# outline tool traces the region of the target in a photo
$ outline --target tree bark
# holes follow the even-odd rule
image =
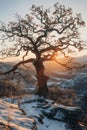
[[[36,90],[36,94],[40,95],[38,96],[42,96],[46,97],[48,93],[47,80],[48,82],[49,77],[44,74],[44,69],[45,69],[42,61],[40,60],[36,60],[36,62],[35,60],[33,64],[36,70],[37,86],[38,85]]]

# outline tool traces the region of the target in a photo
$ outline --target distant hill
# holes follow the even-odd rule
[[[82,55],[84,56],[77,57],[76,60],[80,62],[81,63],[87,63],[87,55]]]
[[[59,71],[57,72],[62,72],[63,70],[63,73],[66,68],[65,67],[60,65],[54,61],[49,61],[47,62],[48,61],[44,62],[45,68],[45,73],[50,75],[50,74]],[[73,60],[76,64],[76,62],[82,64],[83,64],[87,63],[87,55],[83,55],[85,56],[75,57],[74,56]],[[5,62],[7,63],[0,62],[0,68],[3,68],[1,69],[0,70],[4,69],[2,70],[9,69],[15,64],[17,63],[15,62]],[[35,69],[32,64],[25,64],[29,67],[29,71],[32,72],[34,72],[35,75]],[[66,62],[67,58],[59,58],[59,60],[58,61],[62,63]],[[20,66],[23,68],[24,68],[24,66]]]
[[[63,66],[62,66],[55,62],[51,61],[49,62],[45,62],[45,69],[46,67],[45,71],[48,75],[49,74],[56,72],[63,72],[66,73],[64,71],[67,69]],[[76,66],[80,66],[84,64],[87,64],[87,55],[83,55],[85,56],[75,57],[70,57],[74,60],[72,60],[73,64],[71,64],[75,66],[76,64]],[[60,58],[58,61],[61,63],[67,63],[68,59],[67,61],[67,58]]]

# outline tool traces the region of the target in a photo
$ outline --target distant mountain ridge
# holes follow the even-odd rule
[[[84,55],[76,58],[79,62],[83,63],[87,63],[87,55]]]
[[[54,61],[47,61],[49,62],[44,62],[45,68],[45,72],[46,74],[50,74],[57,71],[64,71],[65,69],[66,68],[60,65]],[[17,63],[18,63],[18,61],[16,62],[0,62],[0,70],[2,70],[2,68],[5,72],[6,68],[8,71],[11,67],[12,69],[12,66],[16,64]],[[71,57],[75,63],[85,64],[86,63],[87,65],[87,55],[82,55],[84,56],[75,57]],[[33,66],[33,65],[28,64],[30,65],[26,64],[27,66],[31,66],[30,67],[29,71],[31,72],[32,70],[35,74],[35,70]],[[63,63],[64,62],[66,58],[65,59],[63,58],[59,58],[59,62]],[[24,68],[25,67],[21,68],[24,69]],[[22,67],[21,65],[20,67]]]

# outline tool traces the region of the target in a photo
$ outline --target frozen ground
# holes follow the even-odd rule
[[[2,126],[3,128],[3,125],[5,129],[8,125],[9,129],[10,130],[11,127],[11,130],[34,130],[32,129],[36,127],[35,122],[32,118],[25,117],[27,116],[25,115],[24,115],[22,111],[18,108],[18,105],[7,102],[1,99],[0,100],[0,130],[3,130]]]
[[[0,99],[0,128],[1,130],[2,126],[9,127],[9,130],[11,127],[11,130],[84,130],[82,126],[81,128],[80,125],[78,123],[79,119],[81,121],[83,117],[82,111],[77,107],[67,107],[62,105],[56,104],[53,101],[45,99],[42,97],[35,96],[31,97],[27,97],[17,98],[13,100],[12,98],[4,98]],[[74,88],[80,96],[83,103],[83,99],[84,94],[87,95],[87,74],[85,73],[81,73],[77,76],[71,78],[67,77],[70,76],[65,73],[59,73],[56,75],[55,73],[53,77],[52,76],[48,82],[48,86],[50,87],[55,86],[59,86],[63,88]],[[19,74],[19,79],[17,79],[17,75],[16,75],[14,80],[9,80],[9,82],[15,86],[14,83],[16,83],[16,81],[20,81],[19,84],[23,89],[24,86],[24,91],[27,92],[34,91],[34,88],[32,84],[31,85],[32,81],[34,84],[36,80],[35,78],[31,73],[31,75],[27,73],[23,70],[21,70],[24,75],[23,79]],[[86,109],[87,104],[87,100],[84,100],[85,102],[85,104],[78,105],[81,106],[81,105],[85,106],[85,110],[87,111],[87,107]],[[60,76],[61,74],[61,78],[60,78],[56,76]],[[66,78],[64,78],[64,74]],[[26,79],[24,78],[25,76],[26,78]],[[30,79],[30,83],[29,81]]]
[[[5,99],[7,98],[0,99],[0,123],[4,124],[4,126],[10,126],[11,130],[73,130],[73,128],[76,130],[83,130],[78,123],[78,120],[83,118],[83,114],[80,108],[76,107],[69,107],[58,104],[55,104],[52,100],[48,100],[42,97],[40,97],[33,95],[35,96],[30,97],[26,97],[19,99],[14,99],[14,103],[13,104],[13,100],[10,98]]]

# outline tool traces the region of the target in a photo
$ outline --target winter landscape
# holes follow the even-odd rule
[[[87,128],[87,99],[87,70],[83,68],[78,71],[78,70],[73,71],[72,73],[65,71],[53,71],[52,69],[52,73],[50,75],[50,79],[48,80],[48,84],[50,91],[50,93],[47,98],[41,97],[35,95],[35,86],[37,81],[35,76],[34,74],[34,70],[32,69],[28,71],[22,67],[20,67],[17,71],[24,75],[22,76],[18,75],[18,74],[13,77],[15,78],[11,78],[12,75],[7,76],[5,77],[1,76],[0,79],[0,129],[4,130],[4,129],[8,130],[12,129],[13,130],[53,130],[53,129],[58,130],[86,130]],[[4,63],[0,63],[1,72],[4,71],[9,70],[9,68],[13,67],[13,63]]]
[[[66,0],[62,0],[62,2],[56,0],[49,2],[49,0],[45,2],[39,0],[31,1],[25,0],[25,2],[22,0],[16,1],[14,2],[10,0],[6,1],[1,0],[1,4],[0,6],[2,13],[0,13],[0,76],[0,130],[87,130],[87,41],[86,36],[87,32],[86,28],[87,21],[83,20],[86,18],[84,11],[84,8],[86,7],[87,1],[80,0],[79,4],[76,2],[79,8],[77,10],[77,7],[73,1],[67,2]],[[16,10],[15,20],[11,18],[12,13]],[[82,10],[82,14],[78,13],[80,7]],[[28,7],[28,13],[26,10]],[[84,7],[83,9],[82,3]],[[82,30],[80,29],[85,28]]]

